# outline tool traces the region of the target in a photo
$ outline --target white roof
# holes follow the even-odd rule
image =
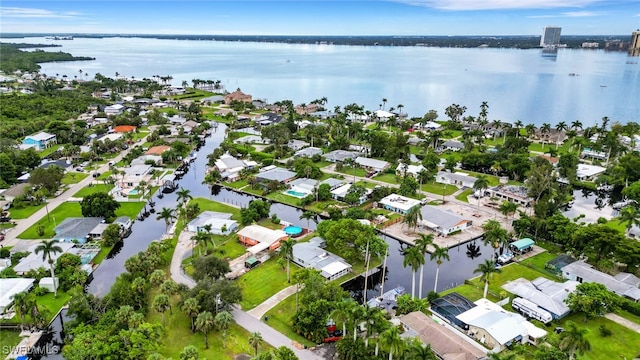
[[[274,230],[258,225],[250,225],[238,231],[238,235],[244,236],[259,242],[263,243],[267,243],[269,246],[280,239],[288,236],[285,232],[281,230]]]
[[[579,163],[581,164],[578,164],[577,172],[577,176],[578,178],[587,177],[591,177],[605,172],[606,168],[600,166],[585,164]]]
[[[28,138],[40,141],[43,140],[47,140],[56,137],[54,134],[52,134],[44,132],[39,132],[39,133],[32,135],[27,136],[26,138]]]
[[[331,194],[335,195],[339,197],[343,197],[346,196],[347,192],[348,192],[352,185],[350,184],[345,184],[331,191]]]
[[[33,285],[35,279],[29,278],[5,278],[0,280],[0,313],[4,313],[7,307],[13,303],[13,298],[15,294],[23,292],[29,290]]]
[[[488,332],[496,341],[503,345],[520,335],[526,335],[527,330],[520,324],[526,320],[521,315],[505,311],[500,306],[485,299],[480,299],[475,302],[477,306],[457,316],[459,320],[466,324],[481,328]]]
[[[25,273],[33,269],[37,269],[41,267],[48,269],[49,265],[47,261],[42,259],[43,253],[41,252],[36,255],[35,250],[40,244],[35,244],[29,248],[30,254],[21,260],[14,268],[17,274],[21,274]],[[68,242],[56,242],[55,244],[61,248],[63,252],[57,253],[51,253],[51,259],[55,262],[59,256],[69,251],[74,247],[74,243]]]
[[[321,270],[323,273],[327,273],[330,276],[332,276],[339,273],[344,270],[350,268],[350,265],[348,265],[340,261],[335,261],[331,263],[322,268]]]
[[[396,115],[392,113],[384,110],[379,109],[375,111],[376,116],[380,118],[389,118],[394,116]]]
[[[437,129],[441,127],[442,125],[438,123],[431,121],[430,121],[424,124],[425,129],[426,128],[430,128]]]
[[[104,142],[106,140],[114,141],[118,140],[123,137],[123,134],[121,133],[113,133],[109,134],[106,134],[98,139],[96,140]]]
[[[389,163],[386,161],[369,158],[363,157],[357,157],[355,160],[356,163],[362,166],[373,168],[379,170],[381,170],[389,166]]]
[[[407,211],[415,206],[419,206],[421,201],[409,198],[401,195],[395,194],[391,194],[380,200],[380,204],[386,205],[392,207],[405,211]]]

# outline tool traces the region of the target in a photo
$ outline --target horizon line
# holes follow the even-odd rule
[[[476,35],[467,34],[457,35],[429,35],[425,34],[421,35],[368,35],[364,34],[336,35],[323,34],[319,35],[305,34],[297,34],[293,35],[289,34],[200,34],[154,33],[112,33],[90,32],[53,32],[49,33],[37,32],[0,32],[0,38],[4,35],[54,35],[58,34],[71,35],[97,35],[120,36],[209,36],[252,36],[275,37],[289,36],[292,37],[401,37],[405,38],[418,37],[515,37],[520,37],[529,36],[540,37],[542,34],[521,34],[517,35],[513,34],[509,35],[490,34]],[[582,34],[564,34],[561,36],[582,36],[586,37],[593,36],[631,36],[623,34],[600,34],[596,35]],[[638,30],[631,30],[632,33]]]

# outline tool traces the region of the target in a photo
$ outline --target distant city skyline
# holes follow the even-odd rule
[[[56,33],[155,34],[252,35],[489,35],[541,35],[545,26],[561,26],[563,35],[629,35],[640,26],[640,0],[438,0],[318,1],[305,0],[273,1],[267,0],[247,1],[197,0],[193,1],[147,0],[122,1],[86,0],[64,1],[17,1],[7,0],[0,7],[0,33]]]

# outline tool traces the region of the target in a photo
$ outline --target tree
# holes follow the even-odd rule
[[[198,301],[194,298],[187,298],[183,303],[181,307],[181,310],[190,318],[191,322],[191,331],[194,332],[195,330],[195,320],[198,315],[199,311],[199,306]]]
[[[166,274],[164,270],[160,269],[156,269],[151,273],[149,277],[149,281],[152,286],[157,287],[161,285],[166,279]]]
[[[422,216],[421,207],[419,206],[415,206],[411,208],[410,208],[403,220],[403,223],[407,224],[408,229],[413,227],[414,231],[418,224],[418,220],[422,220]]]
[[[481,275],[480,280],[485,282],[483,294],[483,298],[486,298],[490,281],[490,279],[494,273],[501,273],[501,269],[495,267],[495,263],[491,260],[487,259],[484,263],[480,263],[477,267],[472,273],[480,273]]]
[[[208,332],[213,328],[214,324],[214,318],[211,312],[207,311],[198,314],[195,322],[195,326],[197,330],[202,332],[204,336],[205,342],[205,348],[207,349],[209,348],[208,337]]]
[[[109,224],[105,230],[102,235],[102,239],[104,243],[104,245],[108,246],[112,246],[114,245],[121,240],[121,236],[120,235],[122,228],[117,224]]]
[[[15,311],[20,315],[21,321],[21,331],[24,331],[24,327],[26,323],[26,316],[31,308],[31,304],[34,300],[30,294],[26,292],[21,292],[13,295],[13,303]]]
[[[346,334],[346,326],[349,315],[353,307],[360,306],[352,299],[346,299],[348,300],[339,301],[334,304],[334,308],[330,314],[330,318],[338,322],[342,323],[343,330],[343,334]]]
[[[233,320],[233,316],[227,311],[221,311],[215,316],[214,323],[217,328],[223,332],[223,348],[226,348],[226,337],[227,331],[230,327]]]
[[[380,334],[380,340],[384,348],[386,348],[389,352],[389,360],[392,360],[394,352],[399,355],[403,350],[403,346],[404,344],[402,339],[400,338],[398,328],[393,326],[388,329]]]
[[[534,354],[534,360],[569,360],[568,354],[554,347],[546,346],[541,346],[537,348]]]
[[[507,232],[501,225],[497,220],[489,220],[483,224],[482,228],[485,232],[483,235],[483,242],[486,244],[490,244],[494,249],[494,258],[496,257],[498,248],[508,242],[508,236]]]
[[[473,185],[473,189],[477,192],[480,192],[480,196],[478,197],[478,201],[477,206],[479,212],[480,199],[483,197],[485,188],[488,188],[489,184],[488,178],[484,175],[479,175],[475,181]]]
[[[590,318],[601,316],[608,312],[613,312],[619,307],[620,301],[619,296],[611,292],[603,284],[590,282],[580,284],[577,286],[575,291],[569,294],[565,301],[565,302],[572,311],[581,312],[585,313],[585,321]]]
[[[434,236],[433,234],[426,234],[420,233],[418,238],[414,242],[416,247],[419,248],[421,253],[425,256],[427,252],[429,246],[433,244]],[[422,294],[424,270],[424,263],[423,263],[420,270],[419,287],[418,297],[422,300]]]
[[[207,245],[210,243],[214,243],[211,234],[205,231],[198,231],[192,238],[199,247],[198,248],[198,254],[201,255],[202,253],[202,248],[204,248],[206,254]]]
[[[166,227],[165,232],[168,233],[170,225],[175,218],[174,209],[163,207],[159,214],[157,215],[156,219],[159,220],[164,220]]]
[[[64,171],[61,167],[53,165],[46,168],[40,167],[35,168],[31,171],[29,179],[29,183],[38,186],[42,186],[47,190],[49,194],[54,194],[59,187],[64,176]]]
[[[304,219],[306,220],[308,225],[307,229],[310,229],[310,220],[314,220],[315,223],[317,220],[317,214],[311,211],[305,211],[300,215],[299,219]]]
[[[115,218],[115,211],[120,208],[120,204],[113,197],[113,196],[105,192],[97,192],[84,197],[80,204],[83,217],[101,217],[107,219],[111,219]]]
[[[42,252],[42,260],[49,262],[50,271],[53,283],[54,293],[54,297],[57,297],[57,287],[54,268],[54,261],[51,256],[63,252],[62,248],[58,245],[56,245],[56,240],[42,240],[40,244],[36,247],[35,252],[36,255]]]
[[[250,346],[254,349],[255,353],[254,357],[258,355],[258,349],[261,344],[262,344],[263,340],[262,335],[258,332],[252,332],[248,339]]]
[[[155,297],[152,305],[155,310],[161,313],[162,317],[162,323],[164,326],[164,313],[171,308],[169,297],[167,295],[163,294],[159,294],[155,296]]]
[[[517,210],[518,206],[517,204],[511,201],[502,201],[504,202],[500,205],[498,210],[504,215],[507,221],[508,226],[511,227],[511,223],[509,221],[509,217],[514,215]]]
[[[589,331],[587,328],[579,328],[571,321],[567,321],[565,330],[560,335],[560,341],[559,348],[564,351],[569,351],[569,360],[573,359],[576,352],[582,355],[586,352],[591,350],[591,345],[586,336]]]
[[[412,272],[412,299],[416,298],[415,297],[415,289],[416,273],[420,267],[424,264],[425,260],[424,253],[417,247],[413,246],[407,248],[404,252],[403,267],[411,266]]]
[[[289,239],[281,241],[280,244],[279,252],[281,257],[287,260],[287,280],[289,284],[291,282],[290,271],[290,261],[293,256],[293,246],[295,245],[295,241],[289,238]]]
[[[636,204],[632,206],[628,206],[624,208],[620,211],[620,218],[619,223],[621,224],[626,223],[626,230],[628,234],[633,226],[640,226],[640,208],[638,208]]]
[[[207,255],[209,256],[197,257],[193,262],[194,269],[193,278],[197,281],[204,279],[204,278],[219,279],[231,271],[230,269],[229,262],[214,255]]]
[[[190,196],[191,191],[187,189],[185,189],[181,187],[178,191],[176,191],[177,198],[177,202],[180,203],[184,205],[192,198],[191,194]]]
[[[430,254],[430,259],[433,260],[435,259],[437,264],[435,280],[434,288],[434,292],[437,292],[437,287],[439,272],[439,268],[443,261],[444,260],[450,261],[450,257],[448,253],[449,249],[446,247],[441,247],[436,244],[433,244],[435,250]]]
[[[183,348],[183,349],[180,354],[180,360],[198,360],[199,356],[197,348],[193,345],[188,345]]]

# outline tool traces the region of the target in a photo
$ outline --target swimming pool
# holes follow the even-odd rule
[[[138,191],[137,189],[133,189],[131,190],[130,190],[128,194],[131,195],[138,195]]]
[[[286,234],[288,235],[295,236],[301,234],[303,230],[301,229],[303,228],[293,225],[289,225],[291,226],[288,226],[283,229]]]
[[[285,193],[291,196],[302,198],[308,195],[307,193],[297,191],[293,190],[287,190]]]

